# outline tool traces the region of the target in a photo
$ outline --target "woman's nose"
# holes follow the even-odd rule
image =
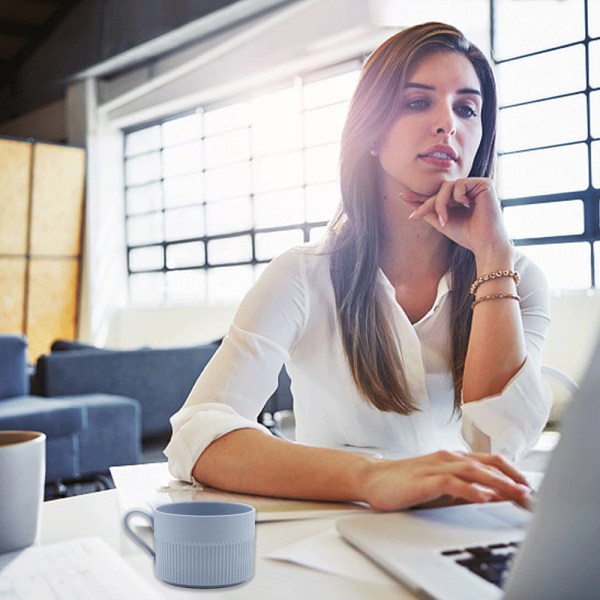
[[[435,133],[438,135],[454,135],[456,132],[456,125],[455,116],[451,108],[444,107],[437,111],[435,116],[434,127]]]

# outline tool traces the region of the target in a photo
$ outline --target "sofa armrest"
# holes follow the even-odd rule
[[[24,337],[20,335],[0,335],[0,399],[25,395],[28,393],[27,368],[27,359],[26,355],[27,343]]]

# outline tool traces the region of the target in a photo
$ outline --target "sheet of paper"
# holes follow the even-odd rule
[[[0,557],[0,599],[7,600],[138,600],[158,600],[163,597],[148,583],[118,554],[102,538],[82,538],[66,542],[34,547]]]
[[[343,540],[333,526],[318,535],[306,538],[300,541],[277,549],[268,554],[267,558],[286,561],[341,576],[379,585],[397,586],[396,582],[382,570]]]
[[[292,520],[346,514],[369,510],[366,506],[346,503],[292,500],[226,492],[173,479],[167,470],[167,463],[150,463],[150,464],[116,467],[110,468],[117,490],[122,511],[134,508],[142,508],[149,510],[161,504],[172,502],[201,501],[221,501],[246,503],[256,507],[258,522]],[[139,524],[144,524],[140,519]]]

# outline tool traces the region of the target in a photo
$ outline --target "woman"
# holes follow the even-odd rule
[[[379,47],[367,61],[351,103],[341,145],[341,207],[322,246],[296,248],[275,259],[243,301],[222,346],[199,379],[182,409],[172,419],[173,437],[166,451],[173,476],[233,491],[286,497],[362,501],[384,511],[456,499],[476,502],[509,499],[525,504],[529,492],[524,477],[506,461],[530,449],[541,432],[549,411],[549,393],[541,377],[540,354],[549,322],[547,286],[541,272],[510,246],[491,179],[494,156],[496,102],[494,78],[486,58],[454,28],[435,22],[402,30]],[[277,375],[284,362],[291,377],[298,444],[274,438],[254,420],[277,383]],[[377,448],[386,460],[340,449]]]

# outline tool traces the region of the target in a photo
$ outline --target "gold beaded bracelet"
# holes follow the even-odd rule
[[[520,302],[521,299],[519,295],[513,294],[498,293],[496,294],[488,295],[477,298],[471,305],[472,310],[478,304],[485,301],[491,300],[502,299],[507,298],[514,299]]]
[[[504,269],[491,273],[482,275],[475,280],[471,286],[470,290],[470,294],[474,295],[481,284],[487,281],[499,278],[510,277],[514,280],[516,285],[518,285],[520,281],[520,276],[518,272],[513,270],[508,269]]]

